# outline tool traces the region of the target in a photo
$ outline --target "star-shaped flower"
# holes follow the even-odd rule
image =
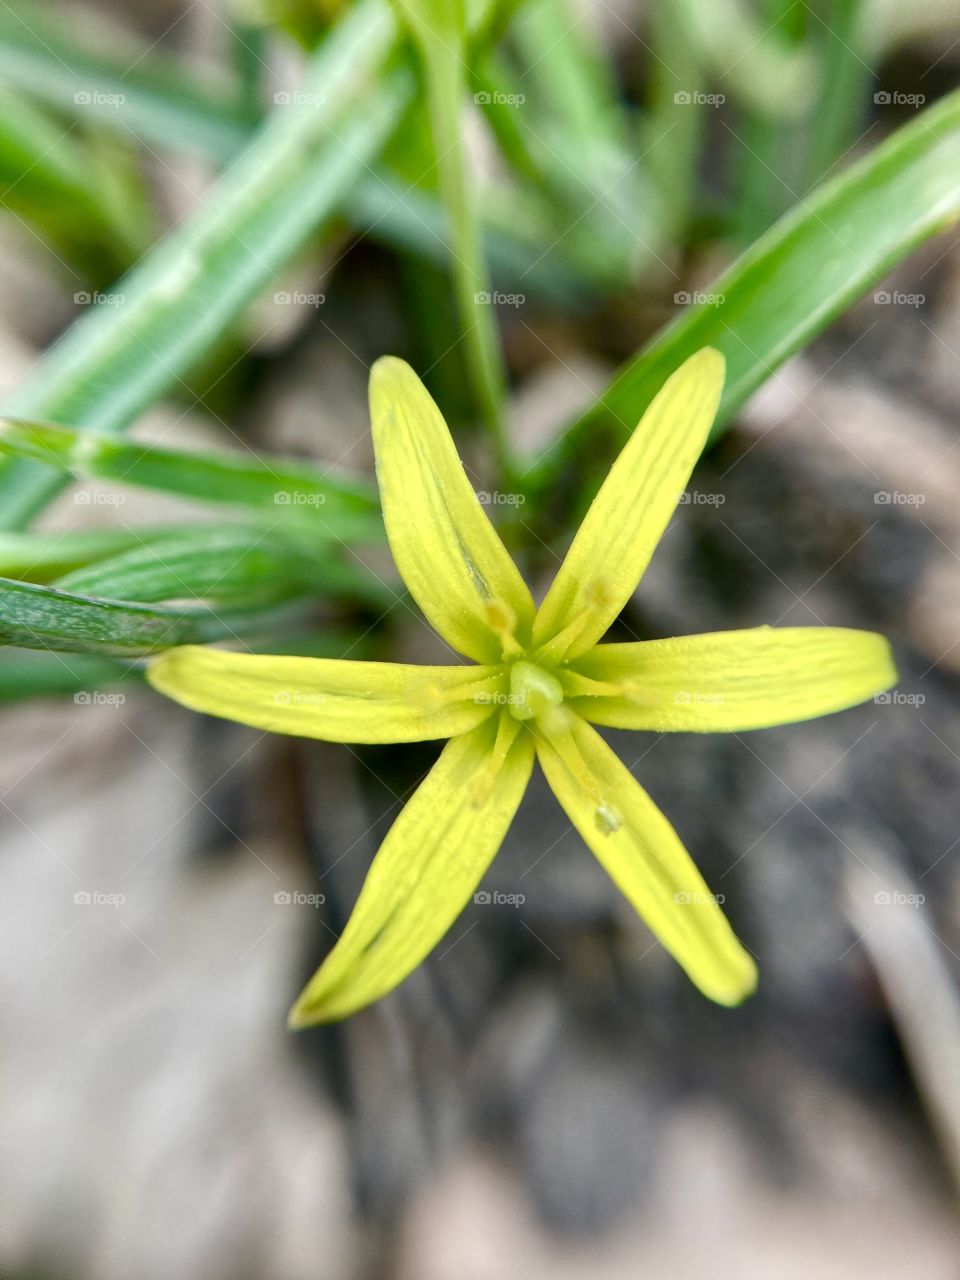
[[[701,991],[719,1004],[736,1005],[754,989],[757,971],[670,824],[592,725],[655,731],[740,731],[811,718],[865,701],[896,683],[888,642],[871,632],[828,627],[751,629],[632,643],[598,643],[633,594],[704,446],[720,399],[725,363],[717,351],[706,348],[689,359],[663,386],[606,477],[539,609],[467,479],[442,415],[413,370],[399,358],[383,357],[372,369],[370,391],[372,426],[385,525],[394,560],[410,593],[439,635],[476,665],[424,666],[242,654],[191,646],[170,650],[150,664],[152,686],[188,707],[268,730],[337,742],[374,743],[451,739],[380,845],[345,931],[298,999],[289,1017],[294,1027],[342,1018],[380,998],[399,984],[439,942],[470,899],[506,835],[537,760],[571,822],[618,887]]]

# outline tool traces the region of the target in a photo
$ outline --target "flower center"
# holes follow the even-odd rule
[[[526,721],[547,716],[552,709],[559,707],[563,700],[563,690],[559,679],[548,669],[525,660],[516,660],[510,668],[510,692],[509,711],[517,720]]]

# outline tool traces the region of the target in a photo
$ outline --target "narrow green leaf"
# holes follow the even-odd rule
[[[126,428],[150,403],[176,385],[182,374],[225,333],[233,321],[339,202],[392,130],[413,89],[410,80],[399,74],[386,77],[372,93],[369,86],[395,43],[395,21],[380,0],[368,0],[350,9],[314,58],[295,101],[279,105],[244,153],[220,180],[198,212],[175,229],[115,288],[116,305],[91,307],[66,336],[38,362],[5,405],[11,416],[49,420],[114,432]],[[32,462],[5,460],[0,466],[0,527],[13,528],[26,522],[64,483],[62,474]]]
[[[334,474],[302,462],[243,455],[196,453],[131,442],[88,429],[80,430],[48,424],[0,418],[0,451],[44,463],[78,477],[105,480],[161,491],[189,498],[270,512],[276,521],[308,525],[318,541],[327,538],[346,541],[380,541],[384,537],[376,489],[367,481]]]
[[[561,242],[556,253],[544,258],[543,249],[561,233],[543,207],[533,205],[526,191],[502,187],[481,192],[480,207],[484,225],[484,251],[496,282],[517,286],[521,280],[525,294],[568,304],[584,294],[590,280],[603,280],[609,273],[609,263],[598,263],[579,252],[579,237]],[[451,241],[450,220],[434,193],[416,188],[383,169],[375,176],[359,182],[345,198],[344,212],[357,232],[388,247],[446,265],[449,255],[446,247]]]
[[[682,242],[697,211],[694,207],[698,184],[698,164],[706,125],[705,114],[711,109],[704,100],[706,81],[703,58],[690,38],[680,5],[661,5],[653,13],[653,56],[650,67],[648,110],[641,124],[642,150],[651,179],[663,205],[663,217],[677,242]]]
[[[235,527],[211,526],[202,536],[174,534],[70,573],[56,581],[57,589],[76,594],[148,603],[183,599],[236,600],[248,605],[292,597],[316,581],[315,563],[296,546],[280,536],[242,526]]]
[[[61,120],[55,119],[3,86],[0,90],[0,189],[3,206],[50,243],[63,263],[63,255],[76,263],[88,260],[93,253],[98,271],[118,271],[145,248],[141,190],[132,166],[114,141],[109,152],[77,132],[64,129]],[[89,277],[73,274],[81,285]]]
[[[45,583],[74,570],[150,541],[159,532],[154,529],[135,530],[107,528],[81,531],[0,533],[0,576]]]
[[[488,430],[501,472],[508,477],[510,468],[504,418],[506,373],[494,307],[490,305],[491,283],[486,259],[477,200],[477,185],[468,161],[463,141],[466,80],[466,14],[463,0],[395,0],[416,46],[425,83],[425,96],[440,190],[450,229],[449,265],[460,321],[467,370],[478,416]]]
[[[289,606],[260,608],[222,607],[218,609],[161,607],[94,598],[64,592],[50,587],[0,578],[0,643],[27,648],[122,656],[144,655],[177,645],[203,643],[226,638],[234,638],[278,624],[292,614]]]
[[[235,81],[218,76],[216,69],[205,68],[203,79],[185,72],[180,60],[162,52],[155,44],[148,48],[132,40],[123,41],[113,25],[107,34],[82,20],[90,14],[72,15],[68,25],[57,11],[37,3],[11,3],[6,0],[0,7],[0,78],[6,85],[98,125],[163,144],[176,137],[179,146],[228,161],[249,141],[253,118]]]
[[[549,257],[569,236],[594,247],[598,263],[606,263],[609,284],[621,284],[655,259],[664,239],[663,210],[659,192],[650,184],[643,158],[636,154],[633,122],[624,108],[607,63],[590,30],[590,15],[567,0],[528,0],[519,8],[510,30],[523,68],[515,77],[514,91],[523,89],[528,99],[516,114],[518,134],[525,140],[530,162],[541,172],[555,204],[559,203],[566,216],[545,248]]]
[[[867,105],[870,101],[869,87],[872,75],[863,22],[865,6],[858,0],[833,0],[827,14],[828,22],[817,22],[813,33],[823,69],[818,100],[811,130],[811,148],[807,163],[809,185],[820,180],[861,134]]]
[[[736,103],[737,109],[726,139],[732,150],[736,174],[731,236],[738,247],[750,246],[800,198],[809,139],[809,105],[817,81],[809,68],[803,77],[803,92],[791,92],[789,75],[773,75],[770,80],[777,94],[767,102],[762,94],[741,94]],[[791,0],[759,0],[757,19],[769,38],[806,60],[810,53],[806,47],[808,24],[813,21],[808,7]],[[751,62],[750,56],[742,56],[734,65],[735,72]],[[742,86],[754,85],[749,72],[739,78]],[[783,99],[786,111],[776,103],[784,87],[788,90]],[[743,31],[740,38],[749,41],[749,31]],[[749,42],[744,48],[760,48]]]
[[[245,97],[239,78],[211,84],[175,59],[146,44],[129,49],[121,60],[111,51],[92,53],[89,40],[63,38],[60,21],[32,5],[27,26],[19,9],[0,5],[0,78],[39,101],[80,122],[94,117],[100,131],[111,131],[124,141],[136,139],[161,152],[196,151],[219,167],[225,167],[253,137],[255,120],[244,112]],[[591,279],[607,280],[613,271],[622,276],[621,264],[610,265],[609,256],[576,251],[584,239],[597,239],[587,218],[545,258],[543,244],[552,244],[567,227],[533,212],[512,186],[486,193],[481,203],[485,251],[498,282],[523,280],[524,293],[569,300]],[[390,247],[446,264],[450,239],[449,220],[436,194],[403,182],[377,163],[342,194],[341,209],[357,232]],[[502,110],[513,119],[519,113],[508,105]]]
[[[674,6],[700,56],[719,76],[718,88],[734,93],[744,105],[765,115],[776,115],[783,119],[801,116],[812,102],[816,87],[817,65],[809,49],[784,35],[784,25],[802,23],[805,5],[794,5],[793,0],[774,0],[759,12],[742,0],[712,0],[708,5],[692,0],[675,0]]]
[[[55,586],[70,593],[143,603],[197,599],[213,603],[232,601],[247,608],[296,597],[343,596],[382,608],[394,603],[398,595],[359,564],[327,551],[319,555],[314,538],[288,536],[278,531],[247,526],[209,526],[184,532],[176,530],[136,548],[72,572],[56,581]]]
[[[603,395],[526,474],[532,489],[546,488],[558,474],[589,455],[604,464],[632,430],[665,379],[697,350],[711,345],[725,354],[728,376],[716,424],[721,430],[758,386],[907,253],[960,218],[960,90],[918,116],[857,163],[821,187],[780,221],[709,288],[712,301],[690,308],[617,375]],[[610,447],[597,447],[605,432]]]

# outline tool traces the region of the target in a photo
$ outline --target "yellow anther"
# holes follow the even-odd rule
[[[506,602],[495,598],[485,602],[484,608],[487,623],[500,640],[504,657],[513,657],[522,654],[523,650],[515,635],[517,620],[515,612]]]
[[[609,600],[609,591],[607,585],[600,579],[594,579],[585,586],[583,593],[586,604],[593,609],[607,609]]]

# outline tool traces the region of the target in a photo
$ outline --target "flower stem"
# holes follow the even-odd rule
[[[504,422],[504,406],[506,379],[482,242],[481,226],[475,193],[468,174],[461,129],[464,85],[463,66],[457,51],[435,45],[429,57],[424,58],[429,113],[441,192],[449,220],[451,264],[456,299],[463,330],[468,370],[476,403],[492,442],[496,463],[505,479],[512,474]]]

